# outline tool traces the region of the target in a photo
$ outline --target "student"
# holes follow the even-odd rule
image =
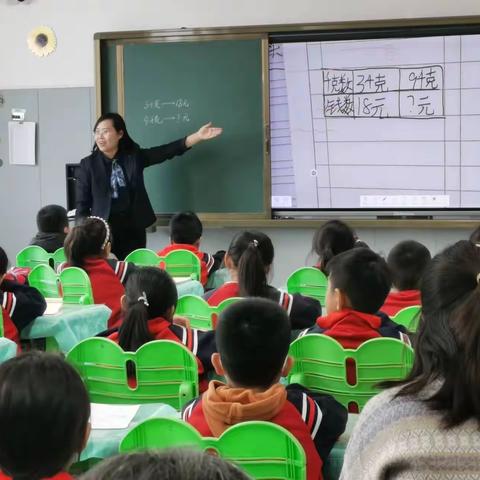
[[[166,271],[153,267],[144,267],[131,274],[126,285],[125,294],[122,299],[124,318],[118,330],[113,332],[108,338],[116,342],[126,351],[135,351],[147,342],[154,340],[171,340],[183,344],[197,357],[200,375],[213,370],[211,363],[211,354],[216,351],[214,332],[205,332],[174,324],[174,314],[177,303],[177,292],[175,283]]]
[[[204,287],[207,284],[208,278],[220,267],[226,251],[219,251],[212,255],[200,251],[200,242],[203,231],[203,227],[201,222],[197,215],[190,211],[175,214],[171,219],[169,224],[171,244],[158,252],[158,255],[163,256],[174,250],[182,249],[190,251],[198,257],[201,263],[201,282]]]
[[[414,366],[405,381],[389,383],[389,388],[370,400],[361,413],[346,450],[341,478],[345,480],[356,479],[382,480],[390,478],[432,479],[439,480],[478,478],[480,461],[480,407],[479,396],[480,374],[480,284],[480,249],[467,241],[460,241],[436,255],[427,267],[421,283],[422,314],[416,339]]]
[[[4,250],[0,246],[0,303],[3,320],[3,328],[4,332],[3,336],[19,344],[20,340],[20,332],[37,317],[42,315],[46,308],[46,302],[40,292],[36,289],[6,278],[6,274],[8,265],[8,258]]]
[[[37,221],[38,232],[35,237],[31,240],[30,245],[36,245],[42,247],[49,253],[53,253],[58,249],[64,247],[64,241],[69,230],[67,212],[64,207],[57,205],[47,205],[40,209],[37,214],[36,223]]]
[[[84,385],[76,370],[58,355],[32,351],[7,361],[0,366],[0,480],[38,480],[42,479],[65,480],[73,478],[66,472],[70,465],[85,447],[89,433],[90,402]]]
[[[267,283],[267,276],[271,268],[274,256],[274,248],[270,238],[262,232],[254,231],[245,231],[235,235],[225,256],[225,264],[229,271],[232,280],[215,290],[208,292],[204,297],[210,305],[216,306],[226,299],[233,297],[261,297],[268,298],[278,303],[289,313],[292,329],[304,328],[313,325],[316,319],[321,313],[321,306],[317,300],[297,294],[292,295],[278,290]]]
[[[227,384],[216,381],[210,382],[208,390],[198,399],[192,401],[183,409],[183,419],[194,426],[202,436],[220,436],[229,426],[252,420],[270,421],[287,429],[298,439],[305,451],[307,460],[307,476],[309,480],[321,478],[322,465],[339,435],[344,431],[347,419],[347,411],[331,396],[310,392],[298,384],[286,386],[279,383],[280,376],[287,376],[293,361],[288,355],[290,340],[290,324],[286,312],[270,300],[257,298],[243,300],[232,305],[222,312],[216,332],[218,352],[212,355],[212,362],[218,375],[225,376]]]
[[[386,315],[377,314],[385,299],[390,289],[391,277],[387,264],[379,255],[367,248],[355,248],[338,255],[329,262],[328,269],[329,274],[326,298],[326,307],[327,315],[318,318],[315,326],[300,333],[300,337],[309,333],[321,333],[333,337],[345,348],[355,349],[367,340],[380,337],[390,337],[402,339],[409,344],[404,327],[394,323]]]
[[[215,455],[183,448],[169,450],[136,452],[113,457],[104,461],[82,476],[80,480],[217,480],[250,480],[249,476],[235,466]]]
[[[419,292],[421,278],[431,258],[430,252],[425,246],[418,242],[411,240],[399,242],[390,252],[387,258],[387,263],[392,275],[392,280],[393,288],[388,295],[383,306],[380,310],[390,316],[394,316],[399,311],[406,307],[420,305],[420,290]]]
[[[347,224],[339,220],[331,220],[322,225],[315,233],[312,244],[312,251],[317,255],[318,259],[316,267],[320,269],[323,273],[327,274],[327,266],[330,260],[340,253],[351,249],[355,247],[356,239],[354,232]]]
[[[136,269],[134,265],[126,262],[108,259],[111,247],[111,237],[109,225],[105,220],[98,217],[89,217],[80,225],[72,228],[65,241],[65,251],[67,262],[60,267],[61,269],[69,266],[73,266],[85,269],[90,279],[95,304],[104,304],[112,310],[108,325],[109,328],[117,327],[121,320],[121,298],[124,293],[124,285],[132,271]]]

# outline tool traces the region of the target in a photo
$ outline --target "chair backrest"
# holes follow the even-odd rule
[[[50,260],[51,256],[48,252],[41,247],[35,245],[31,245],[26,247],[19,252],[16,256],[16,266],[19,267],[31,268],[32,269],[36,266],[41,264],[48,265]]]
[[[324,273],[318,269],[313,267],[303,267],[292,273],[287,280],[287,291],[291,294],[298,293],[318,300],[324,306],[328,280]]]
[[[201,277],[201,265],[200,260],[193,252],[186,250],[180,249],[170,251],[164,258],[160,257],[160,267],[165,269],[172,277],[186,277],[200,281]]]
[[[66,256],[65,251],[63,247],[62,247],[58,249],[51,255],[53,261],[55,271],[59,265],[65,262],[66,262]]]
[[[181,344],[166,340],[156,340],[145,344],[135,352],[125,352],[114,342],[105,338],[90,338],[79,343],[67,354],[67,360],[75,366],[85,383],[92,402],[118,404],[165,403],[179,410],[189,401],[198,395],[198,368],[195,356]]]
[[[85,305],[94,304],[93,294],[90,280],[87,273],[79,267],[70,267],[63,269],[59,276],[61,284],[64,303]]]
[[[306,457],[302,447],[296,438],[289,432],[283,428],[273,423],[256,421],[241,423],[228,428],[219,438],[202,437],[192,426],[179,420],[166,418],[153,418],[145,421],[135,427],[125,436],[120,445],[120,452],[126,452],[145,449],[157,449],[181,447],[189,447],[197,450],[215,453],[225,459],[234,463],[253,478],[265,479],[306,480]]]
[[[400,380],[405,378],[410,371],[413,364],[414,353],[411,347],[399,340],[391,338],[377,338],[367,341],[355,350],[345,349],[333,338],[319,334],[311,334],[297,339],[291,344],[289,354],[294,360],[294,365],[288,376],[288,383],[298,383],[314,391],[331,394],[348,409],[353,403],[360,411],[367,401],[379,392],[376,385],[380,382],[387,380]],[[355,380],[353,384],[347,374],[349,368],[354,369],[354,376]]]
[[[223,301],[217,306],[210,306],[203,298],[193,295],[184,295],[178,299],[177,307],[175,313],[189,319],[191,327],[203,330],[211,330],[215,329],[217,324],[219,315],[225,308],[241,299],[241,297],[235,297],[229,298]]]
[[[39,264],[31,270],[28,276],[28,281],[29,285],[36,288],[45,298],[56,298],[60,297],[58,276],[50,266],[43,264]]]
[[[144,248],[139,248],[128,254],[126,258],[125,257],[125,262],[129,262],[133,263],[138,266],[159,266],[161,259],[157,254],[157,253],[150,249]]]
[[[4,322],[3,318],[4,312],[3,308],[0,305],[0,337],[4,337]]]
[[[411,306],[403,309],[397,312],[396,315],[391,318],[396,324],[402,325],[406,327],[408,331],[412,332],[416,332],[421,315],[421,306]]]

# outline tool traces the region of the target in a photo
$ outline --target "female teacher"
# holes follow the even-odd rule
[[[76,214],[77,220],[89,215],[101,217],[109,222],[113,239],[112,251],[122,261],[128,253],[138,248],[144,248],[146,244],[146,228],[155,222],[156,218],[144,185],[143,169],[152,165],[158,164],[177,155],[181,155],[190,148],[201,141],[212,139],[221,134],[223,129],[212,127],[210,123],[203,126],[196,132],[171,143],[147,149],[140,148],[129,136],[124,120],[118,113],[108,113],[101,116],[97,121],[94,128],[95,144],[90,155],[82,159],[77,177],[76,198]]]

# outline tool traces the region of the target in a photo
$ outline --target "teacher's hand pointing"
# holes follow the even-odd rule
[[[186,137],[186,146],[189,148],[202,141],[209,140],[214,138],[218,136],[222,133],[223,129],[218,127],[213,127],[211,121],[201,127],[198,131]]]

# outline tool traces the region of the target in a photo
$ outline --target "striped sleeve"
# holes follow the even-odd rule
[[[205,263],[206,269],[209,274],[213,267],[215,262],[215,260],[213,256],[207,253],[204,253],[203,256],[203,262]]]
[[[115,266],[115,274],[123,285],[126,279],[127,272],[129,265],[127,262],[122,261],[118,261]]]
[[[279,304],[283,309],[287,311],[288,315],[290,315],[293,303],[293,299],[292,295],[282,291],[280,294],[279,300]]]
[[[10,292],[4,292],[3,294],[2,305],[3,308],[11,319],[14,313],[17,301],[17,299],[14,293]]]
[[[194,408],[197,404],[199,400],[200,399],[195,399],[185,406],[182,413],[182,420],[187,422],[190,417]]]

